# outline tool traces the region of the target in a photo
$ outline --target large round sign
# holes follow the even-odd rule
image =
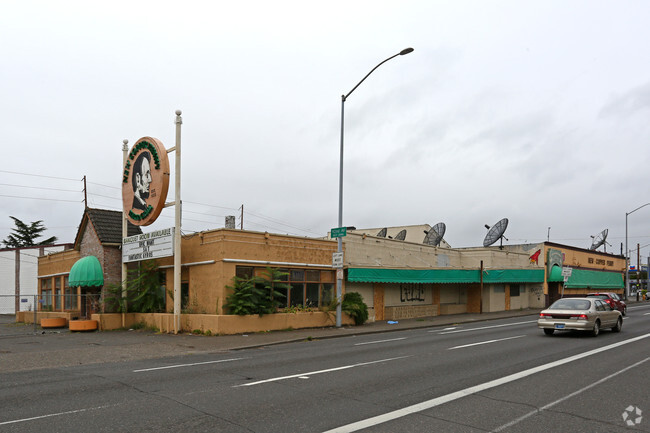
[[[143,137],[136,142],[129,152],[123,172],[122,196],[124,213],[132,224],[140,226],[150,225],[155,221],[164,207],[168,192],[170,172],[167,152],[163,145],[158,139],[150,137]]]

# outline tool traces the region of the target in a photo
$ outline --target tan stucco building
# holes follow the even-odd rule
[[[599,289],[622,293],[625,258],[620,256],[551,243],[530,244],[480,248],[453,248],[374,236],[361,230],[348,232],[344,239],[344,292],[359,292],[369,308],[370,320],[390,320],[470,312],[475,313],[544,307],[561,295],[578,295]],[[267,267],[279,269],[287,274],[282,307],[325,308],[335,296],[335,270],[332,266],[332,255],[338,248],[335,240],[309,238],[233,229],[219,229],[182,236],[181,306],[184,315],[224,317],[228,312],[224,306],[235,276],[261,275]],[[40,308],[64,313],[70,318],[83,313],[81,302],[75,302],[72,295],[81,293],[81,288],[68,288],[67,277],[73,264],[84,256],[95,254],[100,260],[105,282],[119,282],[119,244],[100,240],[105,225],[90,210],[85,213],[73,250],[39,257],[39,288],[42,299],[51,299]],[[173,313],[173,257],[156,260],[160,277],[160,289],[166,298],[164,315]],[[565,285],[561,272],[562,267],[572,267],[573,273]],[[50,286],[64,289],[50,293]],[[96,289],[103,294],[105,287]],[[71,296],[62,299],[59,294]]]

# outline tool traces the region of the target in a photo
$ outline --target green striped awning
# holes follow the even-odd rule
[[[69,276],[69,283],[70,287],[88,287],[92,286],[95,287],[102,286],[104,282],[103,273],[99,260],[94,256],[88,256],[78,260],[71,268]]]
[[[348,268],[347,281],[354,282],[412,283],[477,283],[481,282],[479,269],[397,269],[375,268]],[[527,283],[541,283],[544,279],[544,271],[542,267],[533,269],[492,269],[483,271],[483,283]]]

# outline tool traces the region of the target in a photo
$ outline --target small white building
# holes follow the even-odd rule
[[[38,257],[72,248],[73,244],[58,244],[54,245],[0,249],[0,314],[15,314],[17,304],[20,311],[33,311],[34,296],[38,294]],[[17,302],[16,294],[21,295]]]

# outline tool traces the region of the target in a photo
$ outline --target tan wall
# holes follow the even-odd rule
[[[225,287],[231,285],[237,266],[268,266],[276,268],[293,268],[323,270],[331,270],[332,255],[337,249],[337,242],[328,240],[303,238],[258,232],[224,229],[220,229],[195,235],[183,239],[181,262],[187,264],[214,261],[214,263],[183,267],[185,273],[181,281],[189,281],[189,292],[190,302],[197,305],[190,313],[207,314],[224,314],[223,306],[230,291]],[[166,286],[168,293],[174,289],[173,268],[167,268],[166,273]],[[160,266],[173,266],[173,258],[169,257],[158,261]],[[173,312],[173,299],[168,297],[166,311]],[[323,265],[318,268],[306,265]],[[260,263],[248,263],[255,260]]]
[[[68,273],[75,262],[81,258],[78,250],[68,250],[39,257],[38,260],[38,276]]]
[[[494,268],[522,268],[539,267],[530,263],[528,252],[503,250],[497,247],[491,248],[465,248],[455,249],[435,247],[418,243],[408,242],[349,233],[344,239],[346,253],[344,263],[349,266],[362,267],[425,268],[444,268],[449,267],[465,269],[479,269],[482,261],[485,269]]]
[[[203,333],[209,332],[214,335],[227,335],[254,332],[264,332],[278,330],[326,327],[335,326],[335,314],[323,312],[311,312],[309,313],[282,313],[259,316],[185,314],[181,316],[181,331],[186,332],[198,331]],[[148,327],[157,328],[160,332],[169,333],[174,331],[173,320],[173,314],[153,314],[129,313],[125,316],[125,327],[131,327],[142,322]],[[94,314],[91,319],[98,321],[100,330],[118,329],[122,327],[122,314]],[[342,315],[342,325],[354,325],[354,320],[346,314]]]

